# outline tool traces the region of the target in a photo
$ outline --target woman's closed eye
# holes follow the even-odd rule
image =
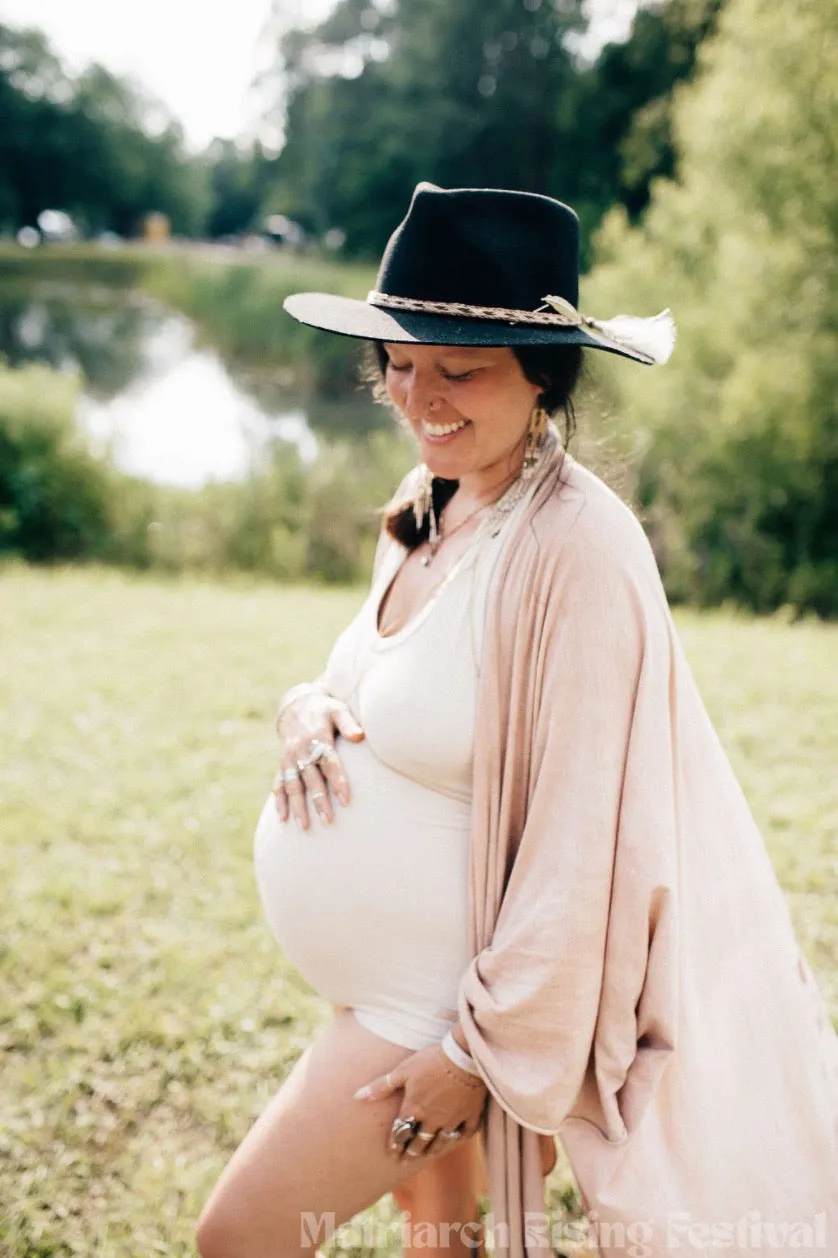
[[[441,377],[448,382],[462,382],[472,379],[481,368],[475,368],[467,370],[463,372],[451,372],[442,367],[439,369]],[[411,363],[398,363],[390,359],[387,364],[387,369],[400,374],[403,374],[411,370]]]

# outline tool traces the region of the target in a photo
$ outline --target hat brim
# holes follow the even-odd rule
[[[583,328],[524,324],[386,309],[362,300],[315,292],[292,294],[284,300],[283,307],[297,321],[312,327],[350,337],[396,343],[419,343],[436,345],[481,346],[508,346],[573,344],[617,354],[650,366],[650,358],[611,342],[605,336],[593,338]]]

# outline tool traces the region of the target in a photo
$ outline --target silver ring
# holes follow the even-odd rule
[[[321,759],[330,753],[331,749],[328,744],[319,740],[312,740],[309,746],[309,755],[307,759],[301,759],[297,761],[297,765],[301,773],[306,769],[317,763]]]
[[[421,1131],[415,1133],[417,1138],[426,1142],[432,1141],[435,1137],[435,1133],[429,1133]]]
[[[460,1139],[462,1136],[462,1132],[458,1130],[448,1131],[441,1129],[440,1132],[441,1135],[449,1139]]]
[[[409,1147],[405,1151],[407,1156],[412,1157],[418,1157],[422,1156],[421,1150],[414,1150]]]
[[[391,1126],[391,1135],[396,1136],[409,1129],[415,1133],[420,1124],[415,1117],[397,1118],[393,1122]]]
[[[315,800],[325,797],[326,793],[325,791],[318,791],[310,793],[310,799]]]
[[[297,768],[293,768],[284,771],[281,776],[282,783],[287,786],[288,785],[299,780],[300,776],[300,772]]]

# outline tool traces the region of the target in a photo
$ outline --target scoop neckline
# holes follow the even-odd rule
[[[462,553],[426,603],[399,629],[388,635],[382,635],[379,630],[379,617],[382,603],[411,551],[403,545],[399,561],[387,579],[385,575],[383,586],[372,601],[372,629],[376,648],[385,649],[391,644],[398,644],[424,623],[437,601],[451,582],[466,566],[466,560],[476,561],[483,540],[494,540],[505,532],[511,521],[530,498],[536,485],[531,484],[509,514],[504,517],[498,529],[487,528],[488,518],[474,535],[471,545]],[[389,570],[384,566],[384,574]],[[396,541],[393,545],[402,545]]]
[[[372,616],[374,638],[377,647],[384,648],[397,643],[407,637],[423,623],[443,592],[459,572],[463,570],[467,559],[476,557],[480,535],[476,535],[473,543],[461,554],[427,601],[421,607],[409,620],[392,634],[382,634],[379,629],[379,618],[382,604],[411,551],[404,547],[398,563],[383,584],[373,601]]]

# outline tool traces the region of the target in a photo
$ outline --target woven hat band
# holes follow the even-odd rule
[[[371,290],[367,296],[367,303],[382,308],[453,317],[503,322],[509,325],[521,324],[583,328],[590,336],[604,345],[628,350],[650,364],[666,362],[671,354],[675,339],[675,325],[668,308],[652,318],[619,315],[609,320],[598,320],[580,313],[569,301],[556,295],[546,295],[542,300],[548,308],[531,311],[508,308],[409,298]]]
[[[584,326],[589,320],[566,303],[567,309],[561,311],[540,309],[531,311],[501,307],[474,305],[466,303],[415,299],[392,295],[371,290],[366,299],[369,304],[383,308],[464,318],[484,319],[514,324],[520,323],[545,326]]]

